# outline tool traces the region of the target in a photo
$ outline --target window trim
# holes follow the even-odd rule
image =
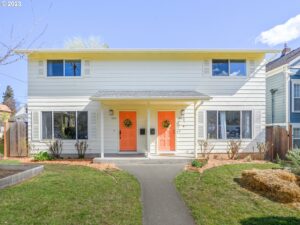
[[[207,140],[216,141],[225,141],[234,140],[249,141],[254,140],[254,114],[254,110],[252,109],[246,110],[248,109],[238,109],[236,110],[206,110],[205,113],[206,122],[205,123],[205,137]],[[222,111],[239,111],[240,113],[240,138],[238,139],[228,139],[227,137],[224,139],[220,139],[218,138],[219,134],[219,118],[218,113]],[[207,112],[210,111],[216,111],[217,113],[217,139],[211,138],[212,139],[208,139],[207,134]],[[242,112],[245,111],[251,111],[251,138],[242,138]]]
[[[89,111],[83,110],[64,110],[66,111],[60,110],[46,110],[44,111],[40,111],[40,136],[42,141],[56,140],[58,138],[54,138],[54,113],[57,112],[75,112],[76,124],[75,122],[76,130],[76,138],[74,139],[63,139],[61,140],[68,141],[72,141],[83,140],[87,141],[90,140],[89,129]],[[78,112],[86,112],[87,114],[87,129],[88,135],[87,139],[78,139],[78,130],[77,132],[78,126],[78,120],[77,118]],[[50,139],[44,139],[43,136],[43,132],[42,113],[45,112],[51,112],[52,116],[52,138]]]
[[[248,77],[249,72],[248,71],[248,60],[246,59],[239,58],[235,59],[233,58],[229,59],[231,58],[226,59],[218,58],[214,58],[210,60],[211,62],[211,67],[210,65],[211,73],[211,77],[216,78],[223,78],[238,79],[242,79]],[[231,76],[230,74],[231,70],[230,61],[232,60],[244,60],[245,62],[246,70],[246,74],[243,76]],[[213,60],[227,60],[228,62],[228,73],[229,71],[228,75],[224,76],[213,75]]]
[[[300,113],[300,110],[295,110],[294,106],[295,108],[294,99],[295,99],[294,92],[294,88],[295,90],[294,85],[296,84],[300,85],[300,80],[297,80],[293,79],[292,82],[292,112],[295,113]],[[295,97],[298,99],[300,99],[300,97]]]
[[[300,129],[300,125],[299,124],[295,125],[297,124],[293,124],[292,127],[292,147],[294,150],[294,139],[299,140],[300,138],[294,138],[294,130],[295,128]],[[300,150],[300,147],[299,148]]]
[[[77,78],[75,79],[81,78],[83,77],[83,73],[81,72],[85,71],[83,69],[82,59],[47,59],[45,64],[46,68],[45,71],[46,69],[46,77],[49,78],[53,79],[57,78],[59,79],[63,78],[66,79],[73,78]],[[49,76],[48,73],[48,61],[52,61],[53,60],[62,60],[63,62],[63,74],[59,76]],[[66,76],[65,73],[65,61],[71,61],[69,60],[80,61],[80,76]]]

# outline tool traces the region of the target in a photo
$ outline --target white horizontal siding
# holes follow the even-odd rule
[[[243,141],[243,150],[251,151],[258,141],[264,141],[265,114],[266,103],[265,98],[266,91],[265,82],[265,74],[263,62],[258,60],[251,62],[256,67],[255,72],[246,77],[211,77],[211,69],[206,67],[211,65],[210,60],[188,61],[99,61],[89,60],[89,75],[83,73],[81,77],[46,77],[46,61],[44,61],[44,73],[41,77],[41,66],[38,60],[29,60],[28,68],[29,74],[28,103],[29,111],[66,110],[87,110],[91,112],[97,112],[99,117],[99,104],[90,101],[89,97],[96,93],[99,89],[126,90],[197,90],[202,93],[211,96],[211,100],[203,102],[198,110],[259,110],[261,114],[261,134],[250,141]],[[187,107],[162,105],[161,109],[169,108],[176,111],[177,128],[176,133],[176,151],[180,153],[194,153],[194,119],[193,104]],[[105,152],[118,152],[119,147],[118,124],[118,110],[137,110],[138,128],[146,128],[146,107],[129,106],[115,107],[115,118],[109,115],[108,111],[110,107],[105,107],[105,113],[104,117],[105,127],[104,141]],[[90,153],[100,153],[99,128],[101,124],[97,123],[97,139],[89,140]],[[227,147],[227,141],[215,140],[215,152],[225,152]],[[156,128],[157,135],[157,113],[159,106],[151,109],[151,127]],[[138,129],[138,150],[142,152],[146,150],[146,135],[140,137]],[[65,148],[68,153],[75,153],[74,141],[65,141]],[[156,135],[151,135],[150,149],[154,154],[157,148]],[[39,141],[35,144],[42,150],[47,148],[44,141]],[[31,116],[29,112],[29,135],[31,132]],[[185,114],[181,117],[181,111],[185,107]],[[89,124],[89,133],[92,127]]]
[[[29,143],[35,147],[32,150],[32,154],[36,151],[48,151],[49,147],[50,140],[42,140],[42,131],[41,126],[43,126],[40,118],[39,128],[40,127],[39,131],[40,135],[39,136],[39,140],[33,139],[31,134],[32,132],[32,121],[31,123],[32,117],[31,118],[32,112],[38,112],[41,119],[41,112],[44,111],[88,111],[88,138],[87,142],[89,146],[88,147],[87,153],[97,154],[100,153],[99,148],[100,150],[99,128],[97,125],[95,131],[94,126],[95,121],[91,121],[92,117],[91,113],[99,113],[99,104],[96,102],[92,102],[87,99],[86,98],[84,103],[82,99],[78,105],[74,100],[71,106],[70,103],[71,99],[65,98],[61,105],[52,104],[55,102],[55,99],[39,99],[41,100],[35,99],[36,100],[28,99],[28,135]],[[77,154],[74,146],[76,142],[75,140],[63,140],[63,154]],[[96,133],[97,138],[93,138],[92,133]],[[96,123],[100,120],[96,117]]]

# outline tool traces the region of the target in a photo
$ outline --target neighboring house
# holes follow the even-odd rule
[[[266,114],[266,120],[267,126],[273,126],[275,125],[285,127],[288,131],[290,124],[292,128],[291,131],[293,148],[297,148],[300,147],[300,47],[292,51],[285,44],[285,46],[280,57],[270,62],[266,66],[267,75],[266,94],[267,101]]]
[[[4,126],[4,122],[6,122],[9,118],[11,114],[11,111],[9,107],[3,104],[0,104],[0,138],[3,138]]]
[[[28,128],[29,140],[40,150],[47,150],[49,141],[55,139],[63,139],[63,154],[76,154],[74,146],[76,139],[87,140],[89,147],[88,153],[99,155],[141,153],[152,155],[172,153],[178,155],[195,155],[195,149],[199,149],[198,140],[207,140],[214,146],[214,153],[226,153],[228,140],[234,139],[242,141],[242,152],[252,152],[258,142],[265,142],[265,91],[265,54],[276,52],[271,50],[231,50],[139,49],[84,49],[78,50],[56,49],[33,49],[17,51],[28,55]]]
[[[28,111],[27,104],[24,105],[18,109],[14,116],[14,118],[16,121],[20,121],[27,122],[28,120]]]

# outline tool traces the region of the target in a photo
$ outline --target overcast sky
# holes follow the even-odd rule
[[[235,0],[229,0],[225,1],[215,0],[130,0],[123,1],[119,0],[94,0],[84,1],[66,0],[38,1],[21,0],[22,7],[11,8],[0,6],[0,42],[11,43],[11,38],[16,41],[25,36],[27,41],[25,48],[33,41],[32,47],[51,48],[60,48],[68,38],[77,37],[87,38],[91,36],[99,37],[112,48],[244,48],[248,49],[265,48],[272,48],[281,49],[285,41],[292,48],[300,47],[300,8],[295,6],[299,5],[299,0],[280,1],[268,0],[251,0],[247,1]],[[26,103],[27,87],[27,62],[23,60],[8,66],[0,66],[0,93],[2,94],[8,84],[13,86],[17,100],[21,103]],[[36,41],[33,40],[45,29],[45,33]]]

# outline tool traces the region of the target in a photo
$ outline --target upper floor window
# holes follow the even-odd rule
[[[81,76],[81,60],[47,60],[47,76]]]
[[[79,60],[65,60],[65,76],[80,76],[81,74],[81,61]]]
[[[219,59],[216,59],[212,60],[212,75],[215,76],[246,76],[246,60],[237,60]]]
[[[292,98],[293,104],[292,102],[293,108],[293,112],[300,112],[300,82],[298,81],[294,81],[293,84],[293,91],[292,89],[293,95],[293,100]]]
[[[300,75],[300,68],[290,68],[291,75]]]
[[[63,64],[63,60],[47,60],[47,76],[63,76],[64,72],[63,74],[64,67]]]

